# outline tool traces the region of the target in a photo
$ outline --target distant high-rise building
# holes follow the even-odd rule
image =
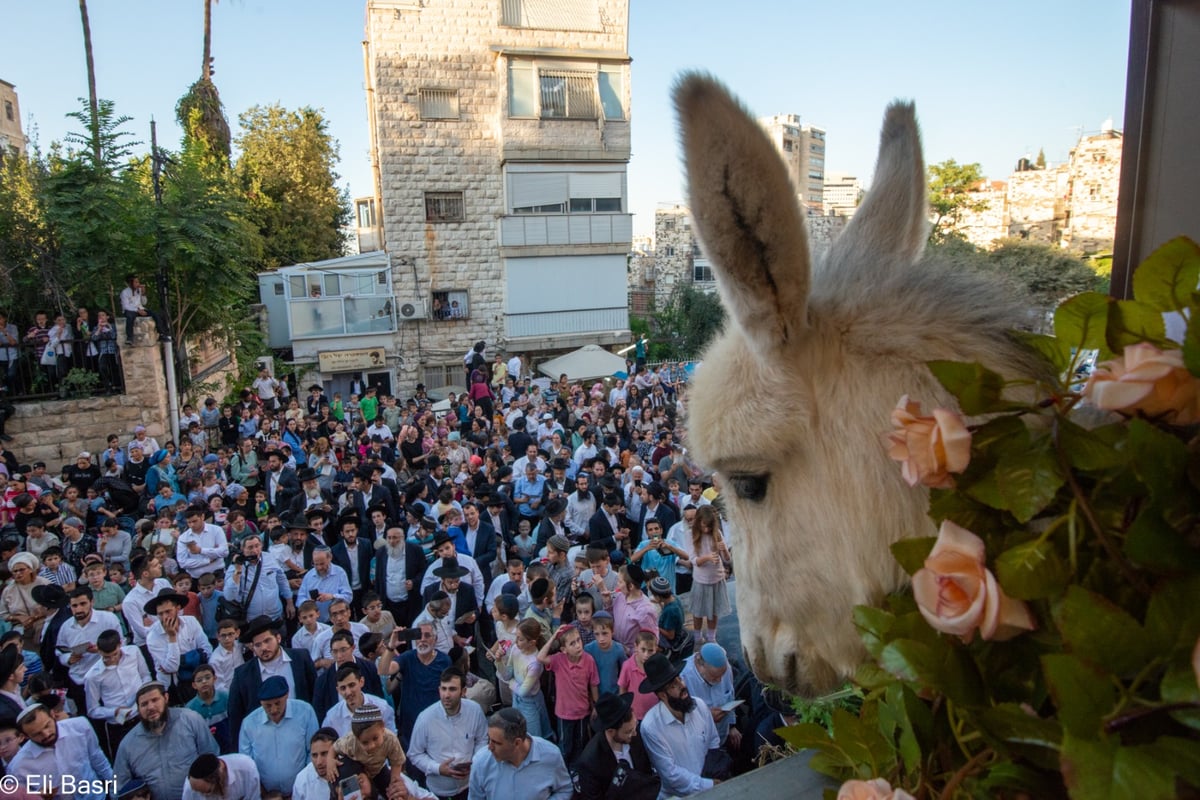
[[[0,151],[16,150],[17,153],[23,155],[25,151],[27,140],[22,130],[19,105],[15,85],[0,79]]]
[[[823,205],[825,214],[834,214],[849,218],[853,216],[865,192],[861,181],[855,176],[842,173],[827,173],[823,193]]]
[[[800,200],[809,214],[822,214],[825,175],[826,130],[814,126],[801,124],[799,114],[777,114],[771,117],[760,118],[759,122],[777,148],[787,166],[789,176]]]

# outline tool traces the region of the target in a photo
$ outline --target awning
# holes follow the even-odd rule
[[[626,368],[625,359],[597,345],[587,345],[578,350],[543,363],[538,366],[539,371],[553,379],[557,379],[564,372],[571,381],[595,379],[609,377]]]

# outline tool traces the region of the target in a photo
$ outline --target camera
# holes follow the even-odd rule
[[[309,598],[315,601],[318,597],[320,593],[318,590],[314,589],[309,591]]]

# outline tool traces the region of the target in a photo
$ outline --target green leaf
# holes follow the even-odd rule
[[[1176,494],[1180,485],[1185,479],[1189,456],[1186,445],[1174,436],[1161,430],[1145,420],[1135,419],[1128,424],[1127,448],[1133,469],[1149,490],[1152,498],[1165,502]]]
[[[979,452],[986,451],[1000,455],[1011,452],[1019,452],[1027,449],[1030,439],[1029,429],[1019,416],[1005,415],[990,420],[977,428],[972,435],[972,449]]]
[[[1122,424],[1112,424],[1089,430],[1078,425],[1063,416],[1057,419],[1059,445],[1073,468],[1086,471],[1105,470],[1120,466],[1124,461],[1123,455],[1118,451],[1116,445],[1124,438],[1126,427]]]
[[[1110,301],[1109,296],[1094,292],[1084,292],[1070,298],[1058,306],[1054,314],[1054,323],[1055,335],[1068,346],[1079,350],[1105,348],[1104,334],[1106,327]]]
[[[1182,343],[1182,351],[1184,364],[1192,375],[1200,377],[1200,322],[1197,322],[1196,309],[1194,309]]]
[[[1066,654],[1046,654],[1041,660],[1043,671],[1064,730],[1074,735],[1089,738],[1099,737],[1103,718],[1112,710],[1116,700],[1116,690],[1106,677],[1075,656]]]
[[[855,606],[853,610],[853,619],[868,653],[877,658],[887,640],[889,632],[895,620],[895,616],[879,608],[867,606]]]
[[[1035,541],[1020,544],[1007,550],[996,559],[996,577],[1004,591],[1011,597],[1023,600],[1031,600],[1054,596],[1062,591],[1070,577],[1070,571],[1051,543]]]
[[[1003,456],[995,470],[997,486],[1007,508],[1022,523],[1026,523],[1052,502],[1064,481],[1057,459],[1049,449],[1047,440],[1044,445],[1035,447],[1023,453]]]
[[[1196,676],[1189,659],[1172,666],[1164,675],[1160,685],[1161,698],[1165,702],[1170,703],[1193,704],[1191,708],[1177,710],[1171,712],[1172,718],[1194,730],[1200,731],[1200,687],[1198,687]]]
[[[1200,569],[1200,552],[1186,540],[1183,534],[1165,520],[1157,503],[1151,503],[1142,509],[1126,533],[1124,551],[1131,561],[1140,566],[1166,573]]]
[[[991,535],[1003,533],[1006,529],[1002,516],[995,513],[994,509],[974,498],[964,487],[964,491],[935,491],[931,493],[929,516],[937,523],[947,519],[987,540]],[[988,470],[984,475],[990,475],[992,471]]]
[[[913,539],[906,539],[893,543],[890,548],[893,556],[906,572],[910,576],[923,567],[926,559],[933,548],[937,537],[921,537]]]
[[[1091,741],[1068,733],[1064,738],[1061,757],[1063,774],[1071,797],[1080,800],[1173,800],[1176,796],[1174,770],[1165,769],[1151,748],[1145,747],[1123,747],[1114,739]]]
[[[1070,363],[1071,353],[1071,347],[1064,339],[1044,334],[1037,334],[1025,331],[1013,331],[1012,334],[1016,339],[1041,356],[1052,366],[1057,374],[1062,377]]]
[[[1113,352],[1120,353],[1126,346],[1143,342],[1150,342],[1160,346],[1165,344],[1165,325],[1161,312],[1147,304],[1131,300],[1118,300],[1110,307],[1105,334],[1107,345]]]
[[[1164,243],[1138,265],[1133,275],[1133,295],[1135,299],[1161,312],[1177,311],[1181,312],[1188,308],[1191,295],[1200,283],[1200,246],[1188,238],[1181,236]]]
[[[912,681],[924,686],[938,686],[940,669],[939,659],[932,647],[927,644],[913,640],[903,639],[890,642],[883,649],[878,659],[881,667],[902,680]]]
[[[1062,727],[1056,718],[1043,719],[1029,713],[1015,703],[1002,703],[990,708],[983,709],[974,716],[986,734],[1005,742],[1057,749],[1062,739]]]
[[[906,691],[912,693],[901,684],[892,682],[888,687],[884,698],[877,703],[879,730],[886,740],[895,746],[907,770],[911,772],[919,768],[921,760],[921,748],[917,735],[909,718],[904,696]]]
[[[1200,575],[1193,574],[1185,578],[1178,578],[1161,582],[1152,595],[1147,609],[1144,626],[1155,650],[1165,655],[1180,653],[1188,657],[1200,634],[1200,605],[1195,601],[1200,595]]]
[[[1065,597],[1053,607],[1053,615],[1069,651],[1097,666],[1109,669],[1114,675],[1123,676],[1135,673],[1154,656],[1150,637],[1128,613],[1104,598],[1077,585],[1071,585],[1067,590]]]
[[[937,380],[958,400],[960,408],[964,414],[971,416],[1008,410],[1012,406],[1003,401],[1001,397],[1005,381],[1001,375],[977,363],[966,363],[951,361],[929,361],[927,365]]]
[[[893,746],[882,735],[876,727],[867,725],[857,716],[842,708],[833,708],[832,717],[832,739],[840,745],[846,754],[860,764],[870,765],[870,775],[884,774],[889,771],[895,759]]]

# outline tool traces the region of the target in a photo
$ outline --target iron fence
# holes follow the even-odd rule
[[[80,398],[124,393],[124,379],[120,348],[111,340],[104,347],[112,352],[102,354],[97,343],[89,340],[69,339],[52,344],[35,340],[20,342],[17,346],[0,347],[0,386],[5,397],[15,402],[54,399]]]

